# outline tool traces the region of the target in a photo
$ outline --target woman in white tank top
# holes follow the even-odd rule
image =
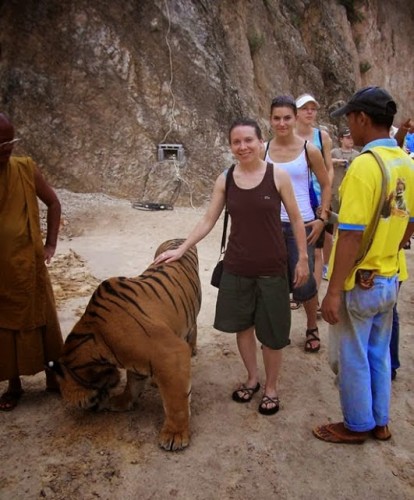
[[[274,137],[269,141],[264,152],[266,159],[289,173],[297,201],[308,232],[307,236],[309,265],[311,272],[308,283],[299,288],[292,288],[293,300],[303,302],[307,317],[305,352],[317,352],[320,348],[320,343],[317,325],[317,310],[318,304],[316,283],[312,273],[314,265],[314,246],[327,221],[331,195],[330,183],[322,155],[318,148],[307,142],[305,151],[305,141],[295,133],[297,110],[295,100],[290,96],[279,96],[272,101],[270,112],[270,122]],[[321,208],[320,215],[315,218],[310,204],[309,193],[309,175],[307,158],[309,162],[309,166],[316,177],[321,187]],[[292,236],[292,230],[286,213],[282,212],[281,216],[284,223],[285,237],[289,258],[289,267],[294,269],[297,253]]]
[[[265,145],[266,151],[266,160],[284,169],[289,173],[302,217],[312,229],[308,239],[308,244],[314,244],[323,229],[321,222],[328,220],[328,211],[331,197],[330,182],[325,167],[323,158],[317,147],[307,141],[306,150],[309,161],[309,166],[321,185],[321,208],[320,219],[314,220],[314,215],[310,205],[308,185],[309,181],[308,166],[305,151],[305,141],[295,133],[296,117],[297,113],[295,101],[291,96],[279,96],[272,101],[271,108],[270,122],[274,137]],[[290,222],[286,215],[281,218],[286,222]]]

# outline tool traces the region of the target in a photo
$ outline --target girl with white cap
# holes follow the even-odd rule
[[[321,152],[324,159],[325,165],[331,185],[332,185],[334,171],[331,157],[332,141],[327,131],[315,126],[317,113],[320,106],[316,99],[310,94],[306,93],[301,95],[296,99],[297,113],[296,132],[299,136],[315,145]],[[315,277],[319,289],[324,269],[324,263],[328,262],[332,245],[332,236],[327,232],[323,231],[315,246]],[[321,200],[321,190],[320,185],[314,174],[312,174],[312,184],[320,206]]]

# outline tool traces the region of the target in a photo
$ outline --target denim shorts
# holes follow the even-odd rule
[[[257,339],[266,347],[277,350],[281,349],[291,343],[289,339],[291,323],[291,314],[289,302],[289,289],[287,277],[283,276],[256,277],[250,278],[233,275],[224,271],[221,280],[217,300],[214,327],[219,330],[231,333],[240,332],[254,326]]]
[[[325,237],[325,228],[324,228],[318,238],[316,242],[315,243],[315,248],[317,249],[321,249],[324,247]]]
[[[298,251],[293,231],[290,223],[284,222],[282,224],[288,256],[288,271],[290,291],[292,293],[294,301],[305,302],[313,298],[317,293],[317,285],[314,276],[314,245],[308,245],[307,247],[309,270],[309,277],[307,281],[303,286],[296,288],[293,285],[293,281],[295,268],[298,261]],[[307,237],[311,231],[311,227],[305,227]]]

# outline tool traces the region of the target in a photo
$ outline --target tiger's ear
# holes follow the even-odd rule
[[[64,377],[64,373],[61,364],[58,362],[60,361],[49,361],[45,367],[46,369],[54,371],[57,374],[63,378]]]

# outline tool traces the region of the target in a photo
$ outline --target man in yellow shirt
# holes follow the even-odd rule
[[[331,116],[345,115],[355,144],[363,148],[361,154],[354,159],[346,174],[339,191],[340,205],[338,220],[338,234],[330,261],[330,279],[326,295],[322,304],[323,318],[330,323],[330,359],[332,368],[338,372],[338,384],[344,421],[320,426],[313,430],[315,436],[325,441],[337,443],[362,443],[370,436],[382,440],[392,437],[388,427],[391,389],[390,344],[393,307],[397,299],[399,250],[408,241],[414,230],[414,163],[388,134],[397,110],[396,104],[388,92],[379,87],[367,87],[356,92],[347,104],[334,112]],[[370,150],[374,151],[383,159],[387,181],[386,198],[381,208],[381,215],[370,246],[367,240],[370,225],[381,198],[382,174],[380,166]]]

